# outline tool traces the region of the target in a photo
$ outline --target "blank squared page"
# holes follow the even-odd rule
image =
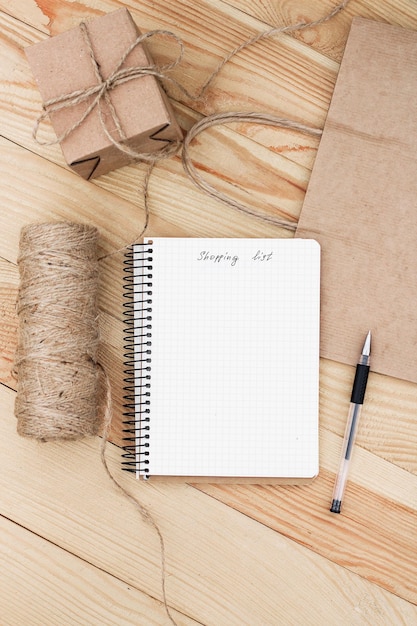
[[[310,478],[318,473],[318,408],[320,249],[316,241],[299,239],[218,239],[153,238],[145,240],[152,259],[152,295],[150,364],[151,374],[149,417],[149,475]],[[136,295],[135,325],[140,333],[142,312],[141,297]],[[134,264],[140,265],[143,245],[134,249]],[[141,400],[138,386],[135,401]]]

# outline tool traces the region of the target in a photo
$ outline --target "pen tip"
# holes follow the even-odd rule
[[[369,330],[367,335],[365,341],[362,351],[362,355],[367,356],[371,355],[370,354],[371,348],[371,331]]]

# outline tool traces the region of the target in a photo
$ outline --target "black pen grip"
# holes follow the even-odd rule
[[[351,402],[357,404],[363,404],[368,377],[370,366],[368,365],[358,364],[356,368],[355,378],[354,380],[351,398]]]

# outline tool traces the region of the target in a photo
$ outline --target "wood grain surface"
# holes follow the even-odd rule
[[[75,442],[40,443],[17,436],[14,413],[15,381],[12,370],[17,324],[15,305],[19,282],[17,263],[20,227],[32,222],[67,219],[96,225],[100,231],[100,255],[109,255],[100,264],[100,359],[110,378],[114,418],[106,455],[112,474],[153,513],[166,542],[167,599],[176,623],[183,625],[228,626],[417,625],[417,385],[371,373],[342,515],[334,516],[329,509],[355,369],[322,358],[320,376],[320,475],[311,485],[289,486],[152,483],[140,484],[121,470],[123,390],[122,251],[142,230],[145,218],[143,194],[146,166],[136,163],[87,183],[67,168],[58,145],[42,146],[34,142],[31,131],[43,106],[24,54],[24,47],[123,6],[129,8],[140,30],[169,29],[184,39],[185,57],[172,75],[195,94],[224,56],[244,40],[273,26],[315,20],[334,8],[333,0],[200,0],[147,0],[120,2],[113,0],[0,0],[0,408],[0,555],[3,565],[0,580],[1,626],[152,625],[169,623],[162,601],[160,545],[155,532],[108,479],[100,460],[100,437]],[[207,196],[188,180],[179,156],[156,164],[149,183],[150,235],[200,237],[293,237],[292,233],[270,222],[271,217],[298,219],[320,140],[294,131],[241,123],[218,127],[200,135],[191,146],[195,166],[213,186],[254,210],[257,216],[246,215]],[[322,129],[353,16],[361,16],[417,30],[417,4],[412,0],[351,0],[341,13],[321,26],[264,40],[234,56],[198,101],[187,99],[170,85],[166,87],[180,124],[185,131],[205,115],[225,111],[262,111]],[[173,60],[178,52],[166,38],[153,38],[149,47],[159,63]],[[55,139],[48,121],[43,125],[42,138]]]

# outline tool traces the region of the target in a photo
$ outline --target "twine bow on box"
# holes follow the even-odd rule
[[[92,45],[86,24],[82,22],[80,28],[95,75],[97,83],[87,88],[74,91],[45,101],[43,105],[44,112],[37,119],[32,134],[34,139],[38,144],[48,146],[60,143],[81,126],[90,114],[97,108],[102,129],[109,141],[119,150],[133,159],[151,162],[175,155],[180,149],[182,142],[166,140],[165,144],[158,150],[157,154],[140,152],[131,148],[123,142],[127,139],[116,111],[110,97],[110,92],[118,86],[129,81],[148,76],[153,76],[158,79],[172,80],[184,92],[182,86],[165,74],[176,66],[182,61],[184,53],[184,47],[180,38],[170,31],[162,30],[155,30],[139,36],[126,50],[114,70],[106,79],[102,75]],[[176,58],[170,63],[159,67],[155,65],[123,67],[126,60],[133,50],[139,46],[146,40],[157,35],[169,36],[174,39],[180,50]],[[51,141],[42,141],[37,138],[41,124],[50,114],[89,101],[92,97],[94,98],[77,121],[56,139]],[[116,140],[109,131],[105,122],[102,104],[104,100],[107,106],[121,141]]]

